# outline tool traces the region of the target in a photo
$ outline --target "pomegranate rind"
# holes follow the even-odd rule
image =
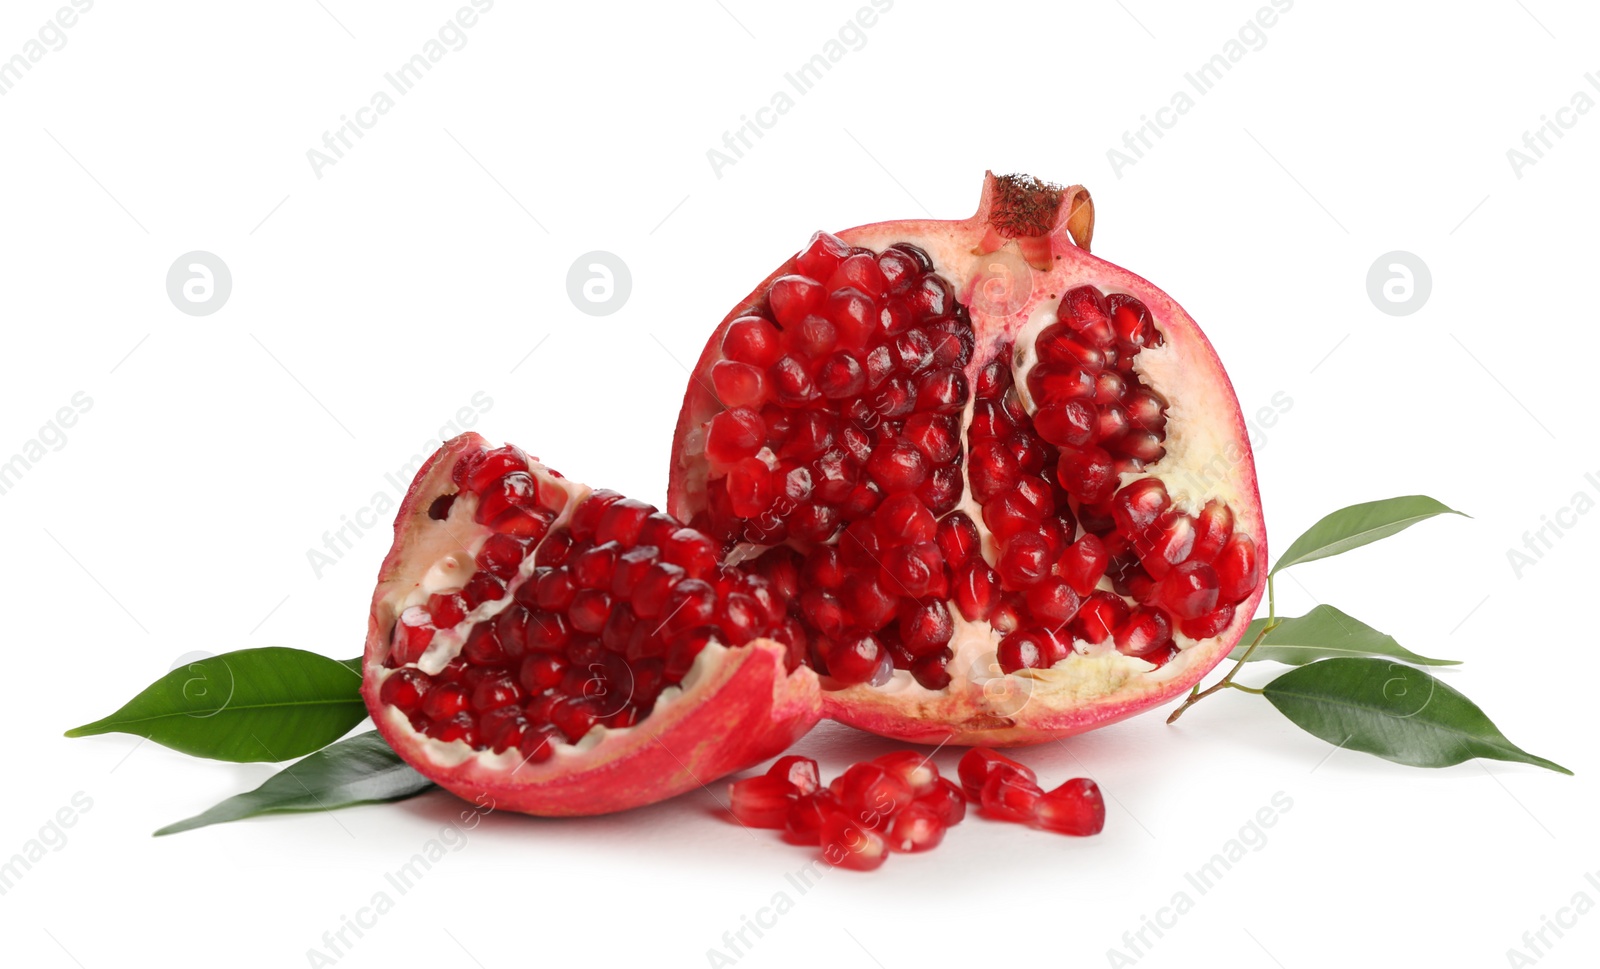
[[[546,816],[600,815],[659,802],[776,756],[809,730],[822,716],[817,676],[805,667],[786,673],[784,645],[764,638],[735,649],[712,643],[699,656],[675,697],[661,701],[637,726],[620,729],[596,728],[575,744],[557,743],[550,759],[526,764],[514,750],[500,755],[426,737],[415,730],[403,713],[378,699],[395,624],[406,601],[432,567],[459,554],[465,540],[459,522],[430,519],[429,506],[438,495],[456,490],[450,473],[461,456],[490,446],[479,434],[467,433],[449,441],[421,467],[396,516],[394,544],[382,565],[371,608],[363,666],[363,696],[377,729],[396,752],[420,773],[459,796],[493,808]],[[572,497],[569,510],[589,489],[562,479]]]
[[[992,218],[1000,199],[1017,181],[987,174],[977,214],[966,220],[907,220],[871,224],[835,233],[846,243],[879,251],[896,242],[922,247],[971,312],[976,347],[966,372],[970,383],[1001,346],[1015,344],[1015,385],[1025,394],[1034,337],[1055,318],[1052,306],[1072,287],[1088,285],[1137,297],[1160,323],[1166,345],[1140,355],[1169,401],[1167,456],[1140,474],[1124,474],[1119,486],[1146,476],[1163,476],[1176,504],[1196,514],[1211,497],[1222,497],[1233,508],[1236,529],[1254,538],[1259,563],[1270,560],[1248,429],[1231,382],[1208,338],[1184,309],[1147,280],[1087,252],[1094,207],[1078,185],[1062,190],[1049,231],[1021,238]],[[1213,638],[1198,641],[1180,637],[1181,652],[1162,667],[1106,649],[1073,655],[1054,668],[999,675],[999,669],[962,670],[993,650],[994,636],[955,657],[952,684],[943,691],[927,691],[898,674],[885,686],[823,684],[826,716],[878,734],[917,743],[1013,747],[1076,734],[1144,712],[1186,692],[1227,656],[1243,635],[1265,590],[1264,582],[1236,608],[1233,622]],[[703,379],[690,379],[675,434],[668,495],[668,512],[687,521],[704,505],[709,465],[690,449],[703,424],[722,408]],[[1007,253],[1018,256],[1007,264],[1028,266],[1028,288],[997,306],[973,302],[985,268]],[[721,357],[722,338],[730,322],[759,308],[773,279],[795,270],[792,257],[741,301],[709,338],[694,372],[702,375]],[[1189,488],[1172,471],[1202,463],[1218,476]],[[963,624],[957,616],[957,636],[984,637],[987,624]]]

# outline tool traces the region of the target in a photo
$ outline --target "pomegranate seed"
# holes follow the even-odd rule
[[[962,789],[968,799],[977,800],[990,774],[1001,771],[1013,773],[1031,783],[1036,783],[1036,777],[1031,769],[996,751],[988,748],[975,747],[970,749],[962,758],[958,765],[958,773]]]
[[[1195,619],[1214,610],[1218,603],[1218,575],[1211,565],[1201,562],[1186,562],[1172,569],[1159,582],[1154,593],[1157,601],[1180,620]]]
[[[865,347],[871,338],[879,320],[879,310],[873,298],[851,286],[830,293],[821,309],[822,314],[837,327],[839,345],[849,349],[860,349]]]
[[[473,709],[482,712],[496,709],[517,703],[522,697],[522,690],[509,674],[501,674],[481,682],[473,691],[471,704]]]
[[[828,279],[840,262],[850,254],[850,246],[832,234],[818,231],[811,238],[807,246],[796,258],[796,265],[802,272],[814,279]]]
[[[891,246],[877,257],[877,266],[885,281],[886,290],[892,292],[900,292],[914,284],[924,271],[922,266],[914,256]]]
[[[718,560],[718,551],[715,543],[709,537],[694,529],[683,528],[673,533],[662,550],[662,557],[666,562],[683,568],[689,577],[699,579],[715,571]]]
[[[935,791],[940,780],[938,769],[927,756],[912,750],[902,750],[874,758],[871,763],[881,767],[907,785],[913,799]]]
[[[532,476],[524,472],[513,472],[498,479],[484,490],[474,517],[476,522],[494,527],[503,517],[518,513],[534,512],[539,510],[540,500],[538,485]]]
[[[1126,620],[1130,611],[1128,605],[1118,596],[1108,592],[1100,591],[1091,594],[1085,601],[1071,625],[1074,637],[1093,643],[1103,643],[1112,638],[1115,632]]]
[[[1057,569],[1071,588],[1081,596],[1088,596],[1094,591],[1109,562],[1109,554],[1104,543],[1097,535],[1086,533],[1068,547],[1057,560]]]
[[[1087,445],[1080,448],[1062,448],[1056,475],[1060,484],[1072,497],[1086,503],[1096,503],[1109,498],[1116,484],[1110,454],[1104,449],[1095,445]]]
[[[505,584],[488,572],[477,572],[469,579],[462,590],[461,595],[469,612],[485,602],[498,600],[504,597],[506,589]]]
[[[1235,606],[1230,603],[1196,618],[1182,620],[1178,626],[1183,635],[1195,639],[1207,639],[1219,634],[1231,624],[1235,615]]]
[[[840,350],[830,355],[819,364],[816,379],[816,386],[824,398],[835,400],[858,396],[866,387],[866,374],[860,362],[848,351]]]
[[[928,690],[941,691],[947,688],[953,680],[946,665],[952,657],[952,652],[947,648],[932,654],[915,658],[909,666],[909,671],[918,684]]]
[[[812,793],[799,796],[792,805],[786,818],[785,827],[790,840],[800,844],[818,845],[821,841],[821,830],[825,819],[828,815],[840,813],[840,807],[837,799],[828,789],[821,789]]]
[[[957,571],[954,582],[956,603],[964,618],[973,622],[988,620],[999,598],[999,575],[980,558],[975,558]]]
[[[898,627],[903,648],[914,657],[926,656],[944,649],[953,635],[954,625],[948,609],[943,599],[928,599],[921,602],[909,602],[902,609]]]
[[[786,354],[770,366],[767,372],[767,378],[777,402],[787,406],[796,406],[808,403],[818,397],[818,392],[805,363],[798,357]]]
[[[726,468],[744,458],[752,456],[763,446],[765,439],[765,426],[759,414],[747,408],[735,408],[717,414],[710,421],[706,437],[706,456],[716,465]]]
[[[569,742],[576,743],[580,740],[599,722],[593,704],[583,698],[569,697],[554,704],[551,713],[552,724],[566,736]]]
[[[1092,345],[1103,347],[1111,345],[1116,337],[1111,323],[1109,308],[1105,299],[1094,286],[1082,286],[1069,291],[1063,296],[1057,314],[1075,332]]]
[[[474,747],[480,746],[476,726],[473,714],[463,711],[454,714],[447,718],[437,719],[427,724],[425,732],[435,739],[446,742],[460,741]]]
[[[487,538],[474,559],[479,568],[502,580],[508,579],[515,574],[527,552],[526,544],[511,536],[495,533]]]
[[[936,545],[930,541],[911,545],[903,545],[890,550],[883,561],[881,575],[885,576],[882,585],[887,589],[900,592],[909,597],[942,596],[947,591],[941,558]]]
[[[944,414],[959,413],[964,407],[969,395],[966,379],[960,371],[953,369],[945,369],[931,372],[919,378],[916,388],[916,405],[918,410]]]
[[[1023,589],[1038,583],[1048,574],[1052,563],[1047,544],[1037,532],[1020,532],[1012,537],[1002,550],[996,564],[1002,588],[1009,590]]]
[[[1043,632],[1019,630],[1006,635],[1001,641],[997,650],[997,660],[1003,673],[1009,674],[1024,669],[1041,669],[1051,666],[1051,648]]]
[[[914,801],[914,805],[930,809],[946,828],[956,825],[964,819],[966,810],[966,799],[961,789],[947,778],[940,778],[929,791],[916,797]]]
[[[1077,447],[1087,444],[1095,439],[1098,426],[1098,414],[1093,405],[1083,400],[1074,399],[1044,403],[1034,416],[1034,425],[1040,437],[1053,444]]]
[[[1163,438],[1156,433],[1148,430],[1135,428],[1130,430],[1114,441],[1108,443],[1107,447],[1111,452],[1145,464],[1153,463],[1161,459],[1166,453],[1161,443]]]
[[[976,526],[966,514],[958,512],[947,517],[937,523],[936,541],[947,563],[953,567],[966,562],[976,554],[980,546],[980,539]]]
[[[774,280],[769,289],[768,295],[774,316],[781,327],[787,328],[799,326],[807,315],[816,312],[828,293],[821,283],[807,276],[786,275]]]
[[[894,818],[887,836],[887,842],[892,850],[902,852],[918,852],[932,849],[942,842],[946,827],[932,808],[913,803]]]
[[[825,815],[819,834],[825,859],[832,865],[863,871],[876,869],[882,865],[889,852],[887,842],[882,834],[858,823],[841,811]]]
[[[744,779],[730,785],[730,811],[737,820],[747,827],[781,829],[785,827],[789,812],[799,793],[789,781],[779,777],[763,775]]]
[[[1022,473],[1016,459],[1003,443],[994,441],[973,449],[969,456],[967,470],[973,497],[981,503],[986,504],[1014,487]]]
[[[464,491],[481,492],[506,475],[516,472],[527,472],[530,466],[527,455],[514,445],[506,445],[482,453],[469,463],[464,459],[458,463],[452,475]]]
[[[728,359],[760,368],[770,367],[781,356],[780,333],[769,321],[760,317],[741,317],[731,322],[723,335],[722,352]]]
[[[1087,836],[1097,834],[1103,830],[1105,819],[1105,804],[1099,788],[1092,780],[1085,778],[1073,778],[1040,797],[1035,806],[1034,821],[1040,828],[1074,836]]]
[[[1143,656],[1165,647],[1170,638],[1170,621],[1162,610],[1139,607],[1134,610],[1114,634],[1114,641],[1118,650],[1126,655]]]
[[[472,629],[460,655],[472,666],[494,666],[505,662],[505,654],[494,625],[483,623]]]
[[[771,503],[773,495],[772,473],[766,464],[758,458],[750,457],[738,462],[727,474],[726,485],[734,513],[743,518],[753,518],[767,509]]]
[[[1224,544],[1215,561],[1220,601],[1231,603],[1240,602],[1254,593],[1260,582],[1261,576],[1254,543],[1249,536],[1236,533]]]
[[[846,685],[867,682],[878,672],[884,655],[880,642],[870,634],[834,642],[825,655],[829,676]]]
[[[1144,478],[1130,484],[1118,491],[1112,499],[1111,514],[1119,531],[1130,539],[1138,539],[1153,525],[1170,504],[1164,482],[1158,478]]]
[[[886,827],[893,815],[910,803],[913,795],[910,783],[901,776],[876,763],[868,762],[851,766],[830,784],[830,789],[839,800],[841,805],[866,826],[875,829]]]
[[[589,589],[610,589],[622,547],[617,542],[607,542],[582,551],[574,556],[568,566],[569,575],[578,587]]]
[[[881,296],[888,287],[888,281],[879,266],[877,257],[868,253],[860,253],[846,257],[826,279],[825,285],[830,291],[852,286],[872,297]]]
[[[1026,599],[1030,610],[1038,621],[1052,628],[1061,628],[1075,616],[1081,605],[1081,598],[1063,578],[1048,577],[1026,591]]]
[[[467,691],[463,687],[453,684],[438,684],[428,691],[422,701],[422,713],[434,721],[442,721],[461,712],[467,708],[469,700]]]
[[[525,658],[519,671],[518,682],[528,694],[539,694],[560,684],[568,667],[568,661],[561,656],[547,655],[536,655]]]
[[[1078,367],[1093,371],[1101,370],[1105,365],[1105,357],[1101,351],[1078,340],[1075,332],[1065,324],[1058,322],[1047,327],[1039,333],[1035,343],[1035,351],[1041,363],[1059,368]]]
[[[942,466],[956,458],[960,453],[959,428],[957,419],[954,415],[933,413],[924,411],[915,414],[908,418],[904,430],[904,437],[916,447],[930,463],[936,466]]]
[[[790,784],[799,795],[813,794],[821,785],[818,765],[815,760],[797,755],[790,755],[781,758],[772,765],[767,772],[768,777],[778,778]]]
[[[874,514],[874,526],[880,540],[885,546],[929,542],[935,538],[938,525],[930,512],[914,494],[903,493],[894,495],[883,501]]]
[[[1080,367],[1060,368],[1040,365],[1033,368],[1028,375],[1028,386],[1037,401],[1059,403],[1075,399],[1089,401],[1093,399],[1096,391],[1094,374]]]
[[[710,370],[710,375],[717,399],[726,407],[740,407],[760,404],[767,394],[766,380],[763,369],[746,363],[723,359],[713,364]]]
[[[1232,534],[1234,517],[1230,506],[1218,500],[1213,500],[1204,507],[1197,520],[1194,544],[1188,556],[1189,560],[1213,563]]]
[[[1033,820],[1037,805],[1043,793],[1035,781],[1023,775],[1007,770],[996,770],[989,773],[978,796],[980,809],[985,815],[1000,820],[1027,823]]]
[[[416,662],[421,658],[436,633],[436,629],[425,609],[414,606],[405,610],[395,628],[391,654],[389,658],[391,665],[402,666]]]
[[[409,715],[419,710],[431,686],[431,679],[422,671],[412,668],[405,668],[396,670],[385,678],[379,690],[379,698],[383,704],[395,707]]]
[[[878,485],[887,493],[892,494],[916,490],[927,477],[926,463],[921,453],[908,441],[898,439],[876,448],[867,464],[867,471]]]

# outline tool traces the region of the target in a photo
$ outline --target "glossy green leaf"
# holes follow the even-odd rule
[[[1422,656],[1402,647],[1390,636],[1377,630],[1331,606],[1319,605],[1304,616],[1279,620],[1278,624],[1250,654],[1249,661],[1271,661],[1289,665],[1301,665],[1323,659],[1339,657],[1388,657],[1416,665],[1457,665],[1459,661]],[[1240,660],[1265,626],[1266,618],[1258,618],[1249,625],[1242,640],[1229,656]]]
[[[1428,518],[1443,514],[1465,515],[1429,497],[1417,495],[1400,497],[1349,506],[1327,515],[1299,537],[1279,559],[1270,571],[1274,574],[1293,565],[1329,557],[1386,538]]]
[[[110,716],[66,732],[69,738],[117,732],[133,734],[191,755],[234,762],[281,761],[300,757],[336,741],[368,715],[360,694],[361,676],[345,663],[303,650],[272,647],[236,651],[189,664],[163,676]]]
[[[280,771],[256,789],[227,799],[205,812],[155,831],[160,836],[271,813],[329,810],[361,804],[396,801],[411,797],[435,787],[429,780],[402,761],[375,730],[333,744]]]
[[[1511,743],[1477,706],[1456,690],[1421,669],[1389,660],[1373,658],[1342,658],[1315,662],[1289,671],[1265,686],[1264,695],[1278,710],[1303,729],[1337,746],[1370,753],[1398,763],[1422,767],[1445,767],[1476,757],[1527,763],[1570,775],[1566,768],[1526,752]]]

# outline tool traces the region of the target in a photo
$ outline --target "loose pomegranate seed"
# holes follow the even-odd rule
[[[978,796],[980,809],[985,815],[1000,820],[1028,823],[1033,820],[1037,804],[1043,793],[1036,783],[1024,775],[1008,770],[996,770],[989,773]]]
[[[730,811],[736,819],[747,827],[781,829],[785,827],[790,809],[796,801],[799,792],[789,781],[779,777],[763,775],[744,779],[730,785]]]
[[[1101,833],[1105,822],[1105,804],[1099,788],[1091,779],[1074,777],[1055,789],[1042,795],[1035,804],[1033,820],[1040,828],[1074,836],[1087,836]]]
[[[947,827],[933,808],[913,803],[894,818],[886,839],[892,850],[905,853],[931,850],[942,842]]]
[[[1006,756],[988,748],[971,748],[962,758],[958,765],[958,773],[963,791],[969,800],[977,800],[990,775],[998,771],[1009,772],[1036,784],[1036,777],[1030,769]]]
[[[815,793],[820,787],[820,776],[817,761],[801,756],[792,755],[779,758],[768,770],[767,776],[780,779],[791,785],[800,796]]]
[[[841,811],[825,815],[819,834],[825,860],[836,866],[865,871],[881,867],[890,852],[887,841],[880,832],[864,826]]]
[[[784,825],[790,840],[798,844],[817,845],[821,843],[821,831],[826,817],[839,813],[841,809],[836,797],[827,789],[820,790],[798,797],[791,806]]]
[[[875,758],[871,763],[882,768],[906,784],[913,798],[919,798],[936,790],[941,779],[937,767],[924,755],[912,750],[898,751]]]

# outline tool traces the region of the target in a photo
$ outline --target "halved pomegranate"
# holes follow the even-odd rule
[[[720,568],[715,542],[648,505],[564,479],[511,445],[495,448],[470,432],[450,441],[421,468],[397,515],[395,544],[383,565],[373,601],[364,661],[363,695],[375,723],[390,745],[418,770],[461,797],[492,799],[494,808],[546,815],[598,814],[659,801],[774,756],[817,722],[821,708],[816,677],[803,663],[803,632],[786,615],[787,601],[759,574]]]
[[[766,578],[783,596],[822,678],[827,715],[884,735],[925,743],[1022,744],[1083,731],[1139,712],[1185,691],[1228,654],[1254,613],[1267,552],[1250,445],[1235,395],[1215,352],[1189,315],[1154,285],[1087,252],[1095,218],[1087,191],[991,174],[971,220],[887,222],[815,237],[736,307],[712,336],[690,379],[676,434],[667,505],[674,516],[717,538],[727,560]]]

